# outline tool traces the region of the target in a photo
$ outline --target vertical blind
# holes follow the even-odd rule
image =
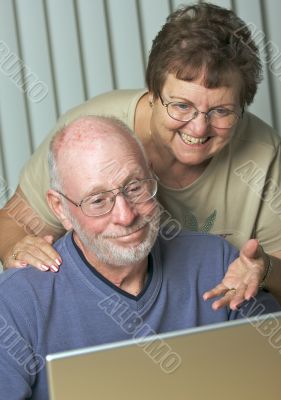
[[[145,68],[152,40],[165,21],[168,14],[182,4],[193,4],[195,1],[161,0],[0,0],[0,94],[1,98],[0,141],[0,207],[16,188],[21,168],[52,127],[59,116],[70,108],[100,93],[115,89],[144,87]],[[257,115],[281,132],[281,116],[279,111],[281,103],[281,41],[280,26],[281,4],[278,0],[217,0],[212,3],[233,9],[249,25],[260,48],[264,67],[264,78],[254,103],[250,108]]]

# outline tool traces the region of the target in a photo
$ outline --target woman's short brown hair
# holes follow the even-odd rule
[[[210,88],[229,86],[232,82],[233,74],[238,74],[241,82],[240,101],[241,107],[252,102],[256,92],[258,84],[262,78],[262,69],[258,50],[252,38],[248,27],[234,12],[208,3],[202,3],[197,5],[189,6],[180,9],[171,14],[153,41],[148,63],[146,75],[146,80],[149,91],[157,98],[161,92],[168,74],[173,73],[177,79],[188,81],[194,81],[203,74],[205,87]]]

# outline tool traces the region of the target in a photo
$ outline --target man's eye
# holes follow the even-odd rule
[[[88,199],[87,201],[87,205],[90,206],[99,206],[103,205],[106,201],[106,196],[102,196],[98,195],[99,196],[94,196]]]

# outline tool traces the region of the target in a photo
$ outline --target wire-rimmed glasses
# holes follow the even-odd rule
[[[121,194],[125,197],[127,201],[131,203],[136,204],[144,203],[150,200],[156,195],[157,191],[157,180],[152,178],[137,180],[130,181],[127,185],[106,191],[101,192],[89,195],[82,199],[79,203],[75,202],[62,192],[58,191],[58,193],[77,207],[80,207],[83,213],[87,216],[100,216],[109,213],[113,209],[116,199],[117,195]]]
[[[200,114],[204,114],[206,120],[211,126],[216,128],[225,129],[230,128],[235,125],[241,116],[238,113],[223,106],[215,107],[206,112],[199,111],[196,107],[188,103],[180,102],[171,102],[165,103],[159,93],[159,97],[163,106],[165,107],[169,116],[175,120],[183,122],[189,122],[196,118]]]

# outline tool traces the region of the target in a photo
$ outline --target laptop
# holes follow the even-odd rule
[[[50,400],[79,399],[88,400],[152,400],[198,400],[215,399],[240,400],[281,399],[281,312],[267,315],[168,333],[137,340],[133,340],[53,354],[46,357]]]

